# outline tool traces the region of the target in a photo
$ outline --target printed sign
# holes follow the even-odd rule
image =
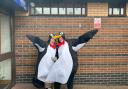
[[[94,28],[101,28],[101,18],[94,18]]]

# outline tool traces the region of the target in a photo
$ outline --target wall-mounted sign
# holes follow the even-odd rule
[[[25,1],[26,0],[14,0],[18,6],[19,6],[25,10],[27,10],[27,5]]]
[[[101,18],[94,18],[94,28],[101,28]]]

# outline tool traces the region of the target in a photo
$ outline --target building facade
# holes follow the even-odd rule
[[[28,12],[16,11],[15,24],[15,44],[16,78],[16,82],[19,83],[31,83],[32,81],[32,77],[34,76],[36,60],[37,58],[37,51],[32,44],[26,37],[27,34],[38,36],[47,42],[49,33],[57,33],[61,31],[65,33],[66,37],[66,38],[70,39],[71,38],[76,38],[83,34],[84,33],[95,28],[95,18],[100,18],[100,26],[98,27],[99,31],[97,35],[89,42],[78,52],[79,66],[74,82],[76,84],[87,84],[110,85],[128,85],[128,2],[125,0],[117,0],[117,2],[113,2],[116,0],[82,0],[84,1],[80,0],[71,1],[73,0],[63,0],[60,2],[57,0],[53,1],[53,2],[49,0],[44,0],[44,2],[40,0],[30,0],[28,4],[29,4],[29,8]]]

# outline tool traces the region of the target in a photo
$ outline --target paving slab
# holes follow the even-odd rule
[[[75,84],[74,87],[74,89],[128,89],[128,86],[106,86],[92,85],[79,85]],[[39,89],[35,87],[34,88],[33,84],[29,83],[19,83],[15,85],[12,89]],[[67,89],[66,86],[67,85],[62,85],[61,89]],[[43,89],[43,88],[42,87],[42,89]]]

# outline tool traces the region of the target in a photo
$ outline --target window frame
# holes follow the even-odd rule
[[[108,3],[108,16],[111,17],[125,17],[126,15],[126,3],[121,3],[121,5],[116,5],[113,3]],[[113,9],[116,8],[120,9],[119,12],[120,13],[116,15],[113,13]],[[109,12],[109,9],[112,8],[112,14],[110,16]],[[123,14],[121,15],[121,8],[123,8]]]
[[[37,4],[34,7],[31,7],[29,3],[29,14],[30,16],[87,16],[87,12],[86,11],[87,11],[87,4],[85,3],[84,4],[79,4],[78,6],[77,4],[59,4],[59,5],[58,4]],[[31,13],[32,8],[41,7],[42,8],[42,14],[35,14],[35,11],[34,11],[34,14]],[[47,7],[50,8],[50,14],[43,14],[43,7]],[[80,14],[75,14],[75,11],[74,10],[75,8],[81,8],[81,13]],[[59,8],[65,8],[65,14],[59,14]],[[73,14],[67,14],[67,8],[73,8]],[[51,10],[52,8],[57,8],[57,14],[51,14]],[[85,9],[85,12],[84,12],[85,14],[82,13],[83,10],[82,9],[84,8]],[[35,10],[35,9],[34,10]]]

